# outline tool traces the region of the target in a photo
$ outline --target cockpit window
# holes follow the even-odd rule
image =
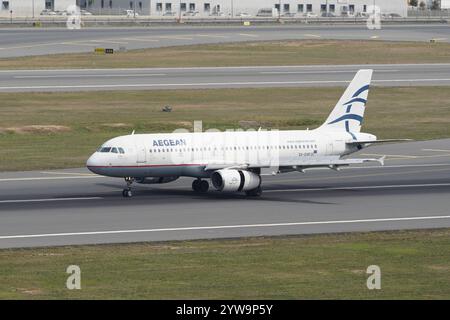
[[[124,154],[125,152],[123,148],[119,147],[118,149],[120,153],[120,154]]]
[[[104,153],[109,153],[111,151],[111,147],[102,147],[99,152]]]
[[[115,148],[112,148],[111,152],[114,153],[118,153],[118,152],[117,148],[113,147]]]

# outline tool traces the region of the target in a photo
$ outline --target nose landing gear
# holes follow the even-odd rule
[[[127,184],[127,188],[123,190],[122,195],[126,198],[132,197],[133,194],[132,193],[131,187],[133,182],[134,182],[134,178],[128,177],[127,178],[126,176],[125,181]]]
[[[199,179],[195,179],[192,184],[192,188],[195,192],[200,193],[206,193],[209,189],[209,185],[208,181]]]

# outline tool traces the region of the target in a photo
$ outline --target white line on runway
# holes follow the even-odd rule
[[[12,239],[29,238],[57,237],[76,236],[102,235],[115,234],[147,233],[158,232],[173,232],[188,231],[211,230],[238,229],[260,228],[277,227],[286,227],[310,225],[348,224],[366,223],[389,222],[431,220],[446,219],[450,219],[450,216],[425,216],[423,217],[411,217],[389,218],[370,219],[350,220],[321,221],[303,222],[278,223],[262,224],[230,225],[208,226],[179,227],[169,228],[142,229],[128,230],[99,231],[85,232],[56,233],[40,234],[16,235],[0,236],[0,240]]]
[[[122,71],[131,70],[129,71],[138,70],[218,70],[223,69],[227,70],[240,69],[283,69],[302,68],[306,69],[329,68],[358,68],[362,67],[367,68],[375,68],[392,67],[396,68],[407,67],[416,67],[420,66],[427,67],[449,67],[450,63],[431,63],[427,64],[376,64],[362,65],[358,64],[352,65],[295,65],[273,66],[252,66],[230,67],[177,67],[169,68],[165,67],[153,68],[102,68],[80,69],[46,69],[45,72],[55,72],[81,71],[117,70]],[[42,69],[13,69],[9,70],[0,70],[0,73],[21,72],[42,72]]]
[[[450,150],[446,149],[422,149],[422,151],[438,152],[450,152]]]
[[[298,192],[321,191],[334,191],[357,190],[383,189],[405,188],[440,187],[450,186],[450,183],[441,183],[439,184],[422,184],[400,185],[387,185],[371,186],[349,187],[341,187],[319,188],[314,188],[292,189],[266,190],[264,190],[264,193],[292,192]]]
[[[90,74],[90,75],[83,74],[79,75],[53,75],[31,76],[14,76],[15,79],[36,79],[55,78],[85,78],[89,77],[98,78],[103,77],[107,78],[112,77],[143,77],[162,76],[166,76],[167,74],[160,73],[158,74],[125,74],[95,75]]]
[[[0,204],[7,203],[24,203],[43,202],[51,202],[68,201],[72,201],[97,200],[104,199],[101,197],[81,197],[77,198],[58,198],[38,199],[34,199],[14,200],[0,200]]]
[[[0,182],[24,181],[31,181],[50,180],[54,180],[75,179],[94,179],[105,178],[105,177],[97,175],[90,176],[84,175],[80,175],[82,176],[74,176],[54,177],[36,177],[16,178],[8,178],[0,179]]]
[[[165,84],[161,83],[153,84],[120,84],[100,85],[96,84],[84,85],[69,85],[37,86],[22,86],[0,87],[0,90],[4,90],[47,89],[95,89],[118,88],[141,88],[164,87],[200,87],[231,86],[254,85],[260,85],[264,86],[271,85],[290,85],[313,84],[328,84],[349,83],[350,81],[339,80],[333,81],[283,81],[257,82],[259,81],[251,82],[227,82],[197,83],[169,83]],[[404,83],[413,82],[446,82],[450,81],[450,78],[446,79],[410,79],[376,80],[372,80],[372,82],[406,82]]]
[[[287,71],[283,72],[283,71],[263,72],[258,72],[261,74],[275,74],[273,75],[280,74],[329,74],[346,73],[350,73],[354,74],[355,70],[338,70],[336,71]],[[378,70],[375,72],[380,73],[390,73],[399,72],[399,70]]]

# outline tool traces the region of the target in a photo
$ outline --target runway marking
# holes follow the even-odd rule
[[[121,42],[113,40],[89,40],[90,42],[99,43],[104,43],[121,44],[128,44],[128,42]]]
[[[46,69],[45,72],[57,72],[80,71],[80,70],[87,71],[110,70],[122,70],[120,71],[129,70],[218,70],[225,69],[223,70],[246,69],[275,69],[273,68],[283,69],[302,68],[306,69],[329,68],[350,68],[352,67],[356,69],[361,67],[368,68],[383,68],[392,67],[396,68],[403,67],[415,67],[419,66],[432,67],[450,67],[450,63],[430,63],[426,64],[374,64],[362,65],[358,64],[352,65],[304,65],[264,66],[218,67],[180,67],[166,68],[168,67],[160,68],[111,68],[71,69]],[[0,70],[0,73],[19,72],[42,72],[42,69],[22,69],[17,70]]]
[[[319,177],[315,178],[303,178],[299,179],[301,182],[306,181],[316,181],[323,180],[338,179],[342,180],[343,179],[356,178],[371,177],[380,176],[384,176],[389,175],[387,176],[398,175],[404,175],[417,173],[419,171],[407,171],[403,172],[386,172],[380,173],[366,174],[347,176],[338,175],[336,176]],[[421,170],[420,173],[429,172],[434,172],[447,171],[450,169],[431,169],[429,170]],[[283,180],[279,181],[275,180],[270,180],[269,182],[290,182],[293,180]]]
[[[176,40],[192,40],[194,39],[190,37],[174,36],[158,36],[157,38],[161,39]]]
[[[208,35],[202,34],[198,34],[194,36],[203,37],[217,38],[221,38],[226,39],[230,38],[229,36],[219,35]]]
[[[450,150],[442,149],[422,149],[422,151],[438,152],[450,152]]]
[[[317,38],[321,38],[321,36],[320,35],[310,34],[303,34],[303,36]]]
[[[76,232],[58,233],[36,234],[12,235],[4,236],[0,236],[0,240],[14,239],[33,238],[56,237],[79,236],[99,235],[122,234],[150,233],[159,232],[172,232],[189,231],[212,230],[241,229],[260,228],[283,227],[287,227],[311,225],[351,224],[364,223],[395,222],[406,221],[437,220],[450,219],[450,216],[424,216],[420,217],[410,217],[388,218],[361,219],[349,220],[312,221],[302,222],[271,223],[267,224],[263,223],[257,224],[227,225],[207,226],[176,227],[145,229],[117,230],[105,231]]]
[[[60,44],[64,45],[68,45],[85,46],[98,46],[98,44],[90,43],[86,43],[81,41],[77,42],[74,41],[70,42],[64,42]]]
[[[393,157],[389,160],[413,159],[417,159],[432,158],[444,157],[448,157],[450,156],[450,152],[449,154],[428,155],[385,155],[388,157]],[[381,156],[378,154],[362,154],[360,155],[371,156]]]
[[[282,72],[284,71],[262,72],[258,72],[261,74],[332,74],[345,73],[349,73],[353,74],[356,70],[339,70],[335,71],[288,71]],[[392,73],[399,72],[399,70],[378,70],[377,73]]]
[[[96,175],[90,176],[84,175],[80,175],[82,176],[74,176],[54,177],[36,177],[16,178],[8,178],[0,179],[0,182],[4,182],[23,181],[31,181],[50,180],[54,180],[75,179],[94,179],[105,178],[107,177]]]
[[[96,174],[84,173],[65,172],[46,172],[44,171],[39,173],[43,174],[58,175],[66,175],[83,176],[97,176]]]
[[[14,79],[36,79],[57,78],[89,78],[87,77],[95,78],[99,78],[120,77],[142,77],[163,76],[167,76],[167,74],[159,73],[161,74],[116,74],[94,75],[90,74],[74,75],[53,75],[31,76],[33,75],[27,76],[14,76]]]
[[[132,41],[136,41],[149,42],[158,42],[161,40],[155,39],[139,38],[122,38],[118,40]]]
[[[384,189],[407,188],[431,187],[445,187],[450,186],[450,183],[441,183],[439,184],[422,184],[400,185],[387,185],[371,186],[349,187],[341,187],[319,188],[314,188],[294,189],[290,189],[268,190],[264,190],[264,193],[292,192],[299,192],[322,191],[335,191],[358,190]]]
[[[260,36],[258,35],[244,33],[240,33],[237,35],[242,36],[248,37],[252,37],[256,38]]]
[[[100,85],[96,84],[86,85],[64,85],[42,86],[20,86],[0,87],[0,90],[10,90],[41,89],[80,89],[87,88],[85,89],[112,88],[136,88],[169,87],[197,87],[195,86],[203,87],[226,86],[258,85],[264,86],[273,85],[290,85],[313,84],[329,84],[348,83],[351,81],[331,80],[329,81],[274,81],[260,82],[256,81],[252,82],[226,82],[196,83],[169,83],[165,84],[161,83],[149,84],[142,83],[142,84],[109,84]],[[435,82],[440,81],[445,82],[450,81],[450,77],[449,79],[417,79],[413,80],[409,79],[401,80],[375,80],[371,82]]]
[[[80,197],[78,198],[56,198],[38,199],[34,199],[14,200],[0,200],[0,204],[7,203],[24,203],[43,202],[50,202],[69,201],[76,201],[93,200],[97,200],[104,199],[101,197]]]

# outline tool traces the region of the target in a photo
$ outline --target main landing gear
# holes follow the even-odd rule
[[[127,184],[127,188],[123,190],[122,195],[126,198],[132,197],[133,194],[132,193],[131,187],[133,182],[134,182],[134,178],[128,177],[127,178],[126,176],[125,181]]]
[[[261,196],[262,192],[262,188],[260,185],[258,188],[251,190],[245,192],[246,196],[253,197],[257,197]]]
[[[208,181],[199,179],[195,179],[192,184],[192,188],[195,192],[200,193],[206,193],[209,189],[209,185]]]

